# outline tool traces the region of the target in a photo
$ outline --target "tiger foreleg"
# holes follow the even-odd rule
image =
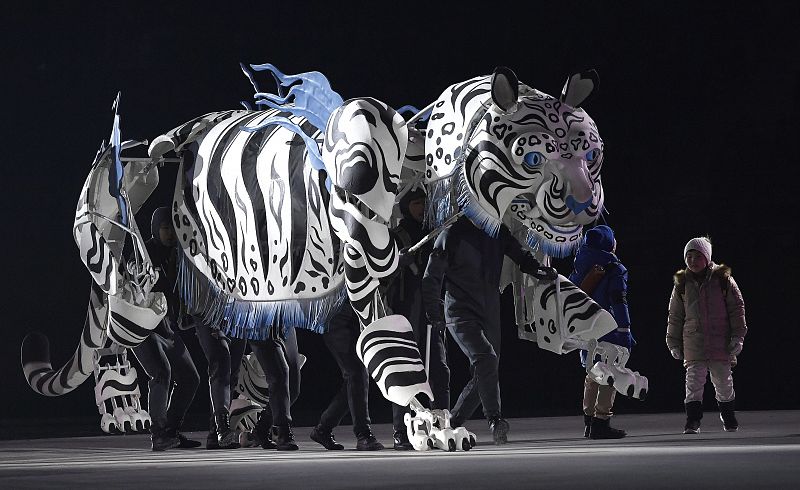
[[[591,365],[587,364],[587,374],[597,383],[603,385],[613,385],[617,391],[627,396],[641,400],[645,400],[649,386],[647,378],[639,373],[625,367],[631,352],[625,347],[607,342],[592,343],[587,359],[594,359],[599,356],[600,360]]]
[[[137,370],[129,364],[126,349],[114,343],[107,347],[96,350],[93,357],[95,381],[95,399],[101,418],[100,426],[103,431],[109,433],[121,433],[147,430],[151,422],[149,414],[141,405],[140,391],[137,381]]]

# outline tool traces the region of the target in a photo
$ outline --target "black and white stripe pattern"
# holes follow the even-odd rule
[[[58,396],[68,393],[76,388],[92,374],[94,350],[106,346],[109,342],[106,336],[105,323],[108,314],[105,302],[105,292],[92,280],[88,309],[82,334],[74,354],[60,369],[54,370],[51,364],[48,338],[37,332],[30,333],[23,340],[21,351],[22,368],[27,382],[35,392],[48,396]]]
[[[361,332],[356,345],[356,352],[377,384],[385,398],[401,406],[407,406],[417,394],[424,393],[433,399],[424,365],[415,341],[411,325],[405,317],[398,315],[389,315],[374,321]]]
[[[408,143],[408,131],[402,116],[385,104],[372,98],[360,98],[347,101],[332,113],[326,129],[322,158],[331,173],[333,184],[355,198],[386,222],[390,219],[394,205],[394,197],[397,193],[400,175]]]
[[[326,129],[322,158],[334,177],[330,209],[331,226],[338,237],[345,243],[344,258],[348,297],[362,324],[366,325],[384,315],[378,287],[379,279],[392,273],[397,265],[398,252],[397,245],[389,232],[389,223],[398,189],[399,177],[408,145],[408,131],[402,117],[391,108],[374,99],[352,99],[333,112]]]
[[[586,349],[589,341],[599,338],[617,328],[617,323],[609,312],[602,308],[583,291],[560,274],[554,282],[538,281],[533,291],[533,322],[530,326],[529,339],[537,342],[540,348],[559,354],[566,353],[579,348]]]
[[[231,408],[231,425],[245,431],[252,431],[258,421],[259,415],[263,408],[269,406],[269,388],[263,371],[254,354],[248,354],[242,358],[237,385],[237,390],[242,398],[232,401]]]
[[[175,229],[185,254],[180,293],[194,312],[216,320],[225,319],[231,335],[258,340],[271,336],[272,324],[321,330],[330,312],[340,303],[344,272],[339,256],[340,241],[333,238],[328,216],[329,193],[325,185],[326,174],[312,167],[305,139],[320,141],[321,133],[304,118],[274,109],[263,111],[235,111],[211,114],[185,124],[161,137],[182,152],[183,159],[173,205]],[[244,131],[274,117],[284,117],[303,132],[304,137],[280,125],[269,125],[255,132]]]
[[[166,313],[166,301],[162,293],[154,293],[149,296],[150,303],[133,304],[126,301],[119,296],[108,296],[109,315],[107,325],[107,332],[109,339],[124,347],[132,348],[140,344],[160,322]]]

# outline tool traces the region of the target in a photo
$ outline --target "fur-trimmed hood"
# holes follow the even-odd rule
[[[711,272],[710,273],[711,278],[716,277],[724,284],[732,275],[732,269],[728,266],[724,264],[714,264],[713,261],[710,265]],[[677,271],[673,277],[674,285],[680,288],[685,287],[686,275],[691,272],[686,268]]]

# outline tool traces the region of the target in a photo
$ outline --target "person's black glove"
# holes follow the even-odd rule
[[[399,251],[398,258],[398,268],[405,268],[409,266],[415,262],[416,257],[415,253],[407,251],[409,247],[405,247]]]
[[[553,281],[558,277],[558,273],[556,269],[551,267],[544,267],[540,266],[532,275],[538,279],[543,280]]]
[[[443,332],[446,328],[446,323],[444,317],[443,312],[435,312],[431,313],[426,313],[427,323],[431,325],[433,332]]]
[[[439,320],[435,321],[431,321],[430,323],[432,328],[432,332],[435,333],[443,333],[446,329],[446,322],[443,320]]]

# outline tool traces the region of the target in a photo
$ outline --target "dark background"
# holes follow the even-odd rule
[[[745,298],[750,329],[735,377],[739,409],[796,409],[798,347],[796,222],[800,73],[800,8],[796,2],[694,2],[527,2],[516,6],[495,2],[441,6],[436,2],[388,2],[379,6],[312,6],[295,0],[282,5],[271,2],[131,3],[127,6],[70,2],[33,2],[5,7],[2,20],[2,179],[4,283],[0,380],[0,437],[27,435],[32,427],[66,427],[67,432],[99,433],[91,380],[69,395],[48,400],[27,388],[19,363],[19,347],[26,332],[39,329],[50,337],[53,364],[58,367],[73,353],[83,324],[90,280],[70,234],[78,195],[101,140],[108,137],[112,121],[111,102],[121,89],[122,139],[150,139],[200,114],[238,107],[240,100],[252,100],[252,89],[237,64],[272,62],[287,74],[319,69],[343,97],[373,96],[397,108],[407,103],[422,107],[435,100],[447,86],[504,65],[513,68],[522,82],[556,95],[570,73],[592,67],[600,72],[601,88],[586,108],[600,128],[607,149],[603,173],[609,224],[617,231],[619,257],[630,271],[630,306],[637,346],[628,365],[649,377],[651,392],[645,403],[618,397],[617,414],[682,410],[684,369],[666,351],[664,336],[671,276],[682,264],[682,248],[689,238],[709,233],[714,243],[713,260],[731,265]],[[575,353],[559,357],[516,338],[510,298],[505,296],[506,329],[500,370],[506,416],[579,415],[583,373]],[[298,425],[311,425],[338,387],[338,371],[318,336],[301,331],[300,350],[310,358],[303,372],[302,394],[294,409]],[[170,202],[174,169],[164,168],[161,187],[138,215],[140,226],[147,231],[151,209]],[[466,360],[451,342],[454,399],[466,379]],[[375,388],[372,400],[373,421],[389,421],[390,409]],[[198,425],[208,409],[207,390],[199,390],[192,413]],[[201,352],[193,351],[199,370],[206,368]],[[569,274],[570,260],[558,261],[560,272]],[[707,387],[707,407],[713,407],[713,392]]]

